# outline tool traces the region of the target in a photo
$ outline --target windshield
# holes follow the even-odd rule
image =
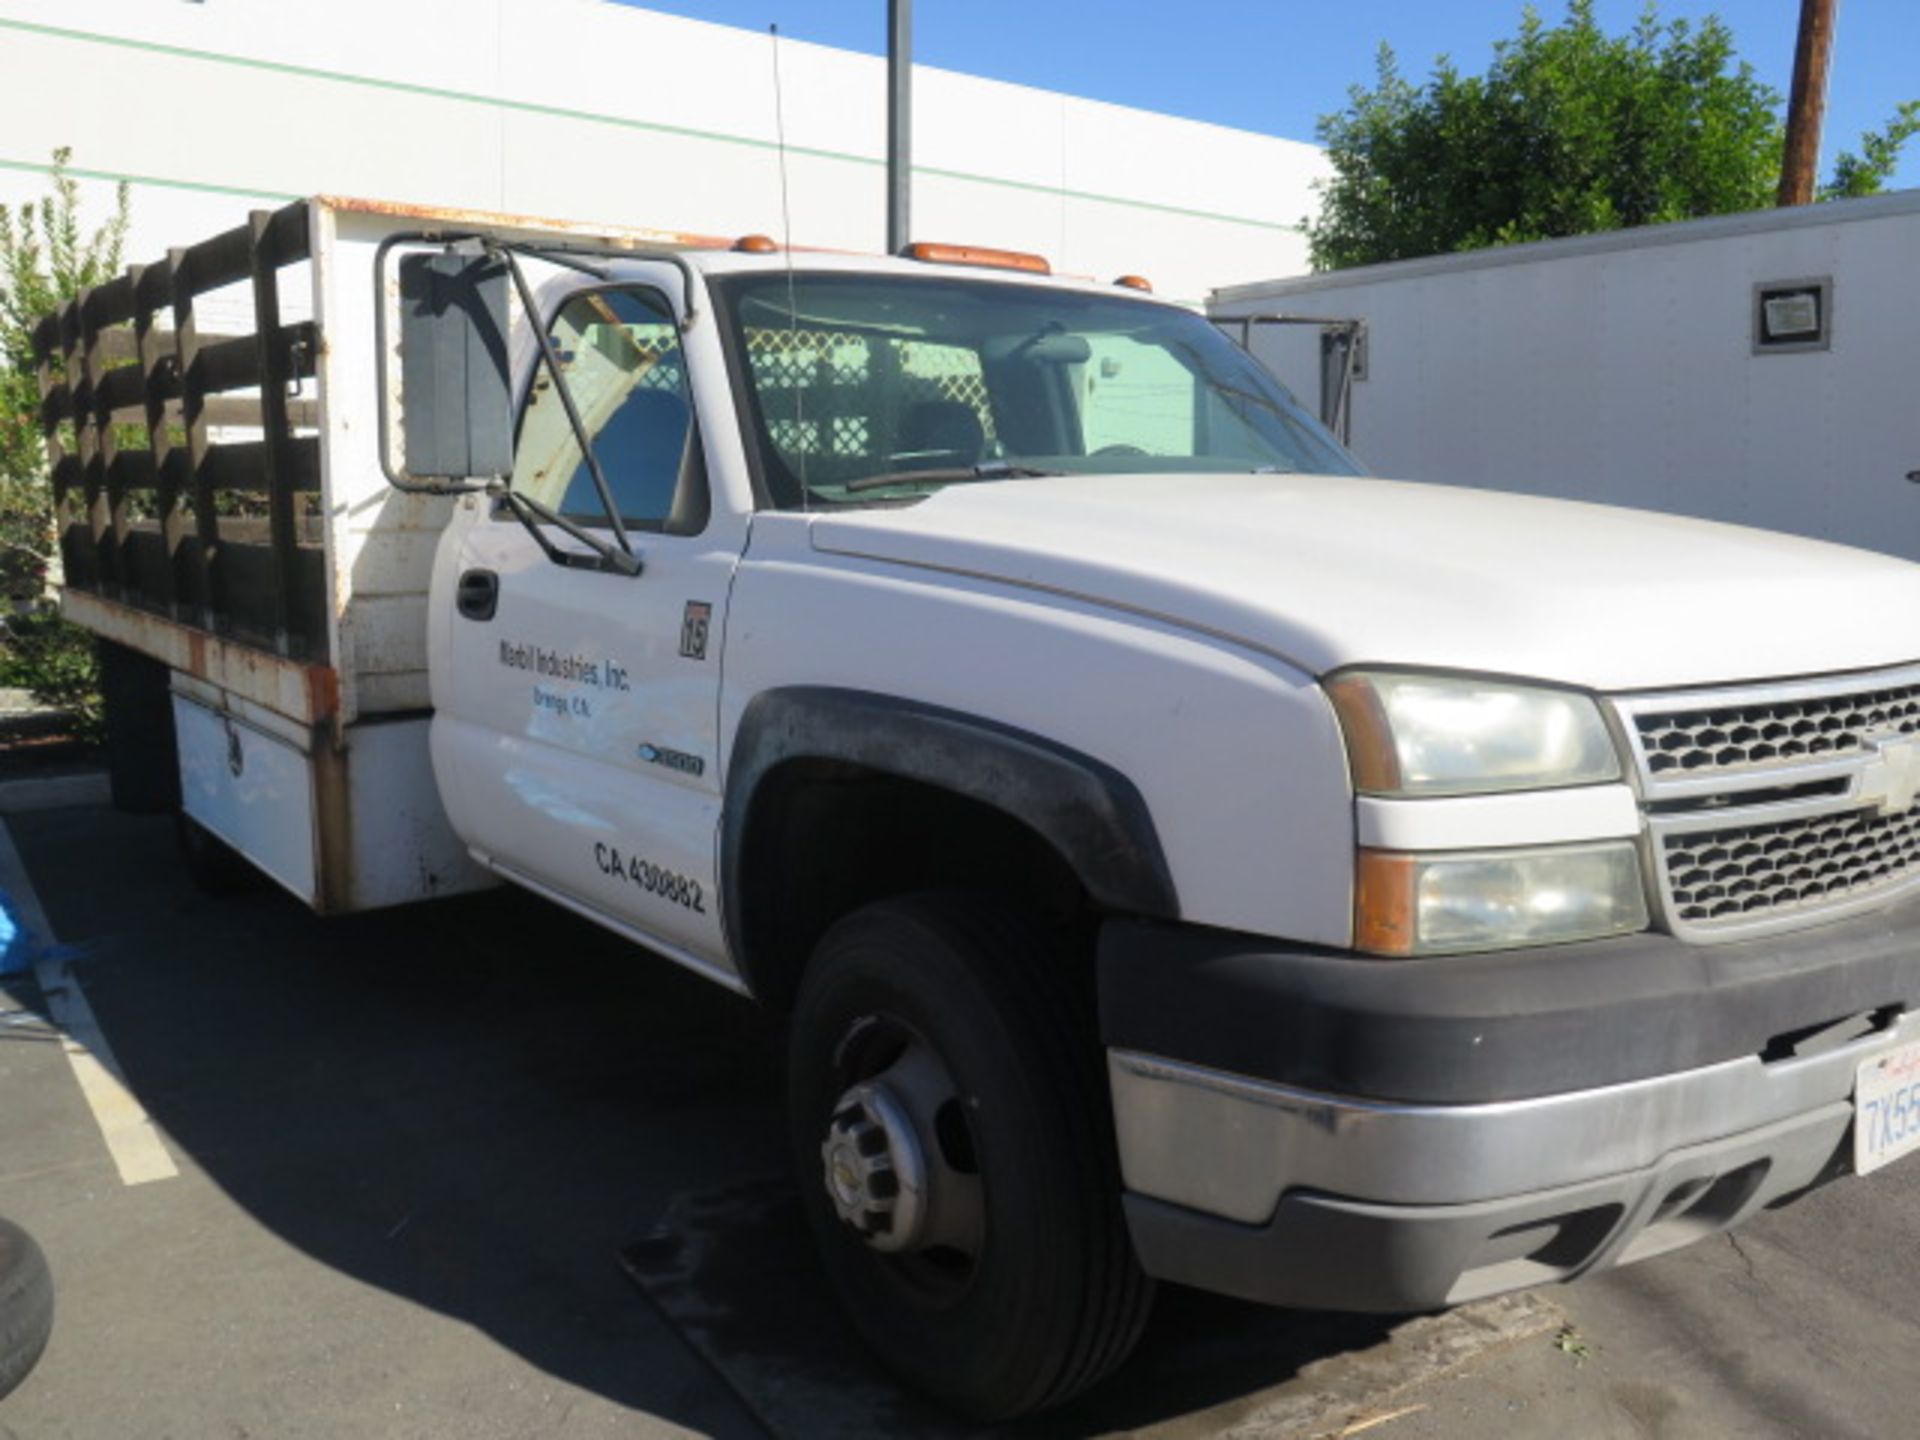
[[[1354,459],[1269,374],[1201,316],[1169,306],[1130,298],[974,279],[775,272],[717,278],[714,287],[744,385],[757,475],[769,503],[782,508],[908,500],[943,485],[1013,477],[1194,471],[1360,474]]]

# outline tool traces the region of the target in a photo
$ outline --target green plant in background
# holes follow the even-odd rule
[[[83,224],[78,186],[66,169],[71,152],[64,148],[54,151],[49,193],[38,201],[0,209],[0,594],[9,604],[0,641],[0,683],[27,689],[44,702],[70,711],[80,729],[97,733],[99,705],[91,636],[61,622],[52,611],[51,583],[58,578],[58,544],[45,448],[38,419],[39,395],[31,331],[39,319],[61,302],[118,274],[129,221],[129,187],[119,184],[112,214],[95,228]]]
[[[1564,18],[1550,27],[1529,7],[1516,37],[1497,43],[1487,73],[1467,76],[1443,56],[1424,87],[1408,81],[1383,45],[1375,87],[1354,86],[1347,110],[1322,118],[1318,129],[1335,173],[1323,186],[1324,210],[1307,227],[1314,267],[1321,270],[1770,207],[1782,164],[1781,98],[1738,58],[1731,30],[1718,19],[1664,22],[1650,2],[1628,34],[1609,36],[1595,20],[1593,0],[1569,0]],[[1873,193],[1893,173],[1901,144],[1920,128],[1920,104],[1905,106],[1885,130],[1863,136],[1861,155],[1843,154],[1823,195],[1829,198]]]
[[[67,714],[67,731],[74,738],[94,745],[105,739],[105,728],[94,639],[90,632],[65,622],[49,604],[7,617],[4,641],[0,646],[0,686],[29,690],[39,702]]]
[[[1833,176],[1821,190],[1821,199],[1857,198],[1882,192],[1897,167],[1900,152],[1906,141],[1920,132],[1920,100],[1901,103],[1891,121],[1881,131],[1869,131],[1861,137],[1861,153],[1842,152],[1835,162]]]

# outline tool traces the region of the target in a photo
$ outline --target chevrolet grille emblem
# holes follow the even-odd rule
[[[1889,816],[1907,811],[1920,795],[1920,740],[1901,739],[1877,744],[1873,758],[1862,769],[1856,797],[1863,802],[1875,804],[1880,815]]]

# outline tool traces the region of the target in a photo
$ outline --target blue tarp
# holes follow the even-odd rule
[[[0,976],[25,973],[32,969],[36,949],[33,934],[16,920],[12,899],[4,891],[0,891]]]

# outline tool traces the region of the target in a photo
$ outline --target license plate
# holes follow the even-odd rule
[[[1866,1175],[1920,1148],[1920,1042],[1913,1042],[1861,1063],[1857,1072],[1855,1099],[1854,1156],[1856,1174]]]

